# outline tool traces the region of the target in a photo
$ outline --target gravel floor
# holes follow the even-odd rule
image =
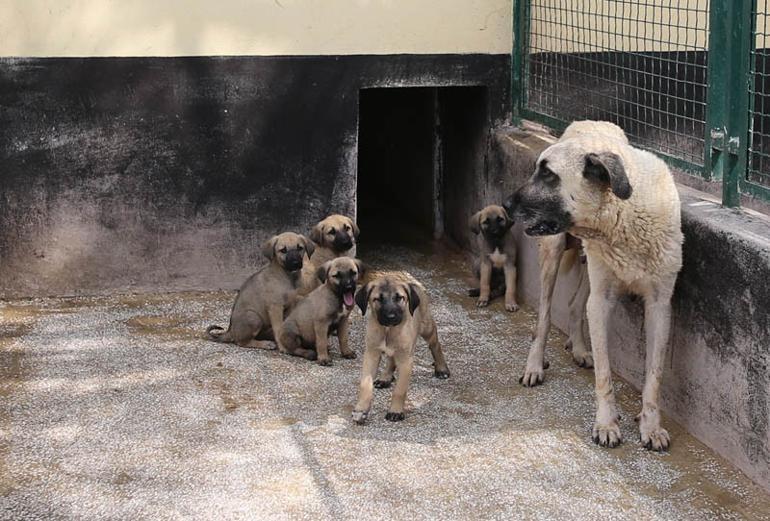
[[[593,407],[592,372],[574,367],[555,331],[547,351],[551,364],[544,386],[527,390],[518,384],[535,318],[530,310],[507,314],[500,303],[478,311],[464,294],[464,259],[449,253],[391,249],[371,251],[364,257],[379,269],[405,268],[425,283],[434,298],[434,311],[453,377],[443,382],[431,378],[430,354],[421,342],[405,421],[396,425],[384,420],[390,391],[379,391],[367,426],[356,426],[348,420],[356,394],[360,360],[342,360],[334,343],[332,368],[266,351],[241,349],[205,341],[200,334],[209,323],[225,324],[234,294],[226,292],[31,300],[0,303],[0,519],[439,519],[770,519],[770,498],[716,455],[666,419],[674,443],[670,454],[649,453],[639,446],[633,418],[640,405],[639,395],[619,381],[625,443],[616,450],[598,449],[589,438]],[[351,342],[361,352],[363,319],[355,311]]]

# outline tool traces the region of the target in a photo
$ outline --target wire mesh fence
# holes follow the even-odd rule
[[[670,163],[712,181],[721,181],[724,205],[737,206],[743,193],[770,201],[770,0],[735,2],[728,0],[518,0],[514,20],[514,105],[517,115],[558,127],[580,119],[598,119],[612,121],[624,129],[632,142],[664,156]]]
[[[524,67],[525,107],[531,111],[567,121],[578,119],[599,119],[611,121],[623,127],[630,139],[641,146],[699,165],[703,163],[706,114],[708,23],[709,0],[673,0],[660,2],[597,0],[530,0],[528,25],[529,31]]]
[[[767,2],[761,0],[754,3],[752,14],[752,33],[753,47],[751,53],[751,71],[752,79],[749,83],[751,103],[750,115],[751,129],[749,136],[749,156],[747,164],[747,181],[761,186],[770,187],[770,50],[769,46],[770,42],[770,25],[770,7]]]

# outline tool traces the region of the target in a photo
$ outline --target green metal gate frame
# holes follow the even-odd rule
[[[710,0],[707,82],[706,130],[703,165],[698,165],[677,157],[652,150],[673,167],[701,177],[709,181],[721,181],[723,205],[730,207],[739,207],[742,193],[770,202],[770,187],[753,182],[748,178],[748,163],[753,130],[752,124],[754,109],[753,83],[755,79],[757,0],[738,2],[727,0]],[[512,83],[512,111],[515,124],[526,118],[543,124],[561,132],[569,122],[527,108],[525,77],[526,58],[530,43],[531,0],[514,0],[513,24]]]

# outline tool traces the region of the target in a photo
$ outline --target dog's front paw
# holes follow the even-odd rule
[[[592,436],[594,443],[603,447],[613,448],[618,446],[622,441],[622,437],[617,420],[612,420],[611,422],[604,424],[595,423],[593,427]]]
[[[578,366],[582,368],[593,368],[593,360],[592,353],[583,346],[582,347],[579,343],[576,348],[571,338],[564,345],[565,350],[570,351],[574,362]]]
[[[385,417],[386,420],[393,422],[403,421],[405,417],[404,413],[402,412],[399,413],[395,412],[388,412]]]
[[[642,444],[646,449],[660,452],[668,450],[670,443],[670,436],[666,429],[662,428],[660,425],[659,417],[655,418],[646,418],[645,414],[643,412],[636,418],[639,423],[640,439]]]
[[[476,305],[478,306],[476,307],[484,307],[488,306],[489,303],[489,299],[487,298],[479,298]]]
[[[517,304],[518,303],[514,301],[512,302],[507,302],[505,303],[505,307],[506,311],[510,312],[514,312],[518,311],[521,307]]]
[[[523,376],[519,378],[519,383],[526,387],[533,387],[542,384],[544,380],[544,366],[529,365],[529,363],[526,368]]]
[[[353,359],[357,358],[357,354],[355,352],[351,351],[349,352],[345,352],[341,354],[342,358],[347,359]]]
[[[444,379],[448,379],[450,376],[450,372],[447,368],[446,370],[434,370],[433,378]]]
[[[364,424],[368,417],[368,411],[358,411],[354,410],[351,415],[352,419],[352,421],[359,425]]]
[[[373,386],[378,389],[389,388],[395,379],[392,376],[391,378],[386,380],[382,379],[378,379],[374,381]]]
[[[317,362],[319,365],[329,367],[327,366],[332,366],[332,360],[329,358],[318,358]]]

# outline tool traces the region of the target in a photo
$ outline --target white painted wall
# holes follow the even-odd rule
[[[297,55],[431,53],[509,53],[511,49],[511,26],[512,0],[0,0],[0,56],[9,57],[255,55]]]

